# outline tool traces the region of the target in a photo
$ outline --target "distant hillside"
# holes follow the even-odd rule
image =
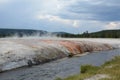
[[[35,35],[40,36],[52,36],[65,37],[75,37],[75,35],[70,33],[64,32],[49,32],[41,30],[37,30],[25,29],[0,29],[0,38],[7,37],[18,36],[16,37],[30,36],[37,36]]]
[[[42,35],[47,33],[47,31],[37,30],[23,29],[0,29],[0,37],[9,37],[7,36],[11,37],[9,36],[15,36],[15,35],[19,37],[21,37],[25,35],[25,36],[29,36],[39,34],[37,35]]]
[[[72,38],[120,38],[120,29],[118,30],[105,30],[97,32],[90,33],[87,31],[82,34],[75,34],[64,32],[52,32],[52,33],[45,31],[41,30],[37,30],[25,29],[0,29],[0,37],[7,37],[16,36],[20,37],[27,36],[35,36],[35,35],[39,36],[46,35],[48,36],[51,35],[49,36],[54,35],[59,37]]]
[[[84,37],[97,38],[120,38],[120,29],[118,30],[105,30],[97,32],[89,33],[84,33],[80,35],[80,37]]]
[[[61,35],[61,37],[71,38],[75,37],[73,38],[120,38],[120,29],[118,30],[105,30],[97,32],[90,33],[87,31],[82,34],[76,34],[64,33],[58,35]]]
[[[57,36],[60,37],[75,37],[75,35],[71,33],[63,32],[52,32],[52,34]]]

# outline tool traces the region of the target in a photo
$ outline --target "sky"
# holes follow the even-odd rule
[[[56,32],[60,31],[72,33],[81,33],[85,31],[94,32],[102,30],[111,29],[120,29],[120,0],[0,0],[0,28],[22,29],[30,29],[43,30],[51,32]]]

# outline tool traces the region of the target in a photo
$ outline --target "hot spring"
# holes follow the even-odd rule
[[[52,61],[58,59],[66,57],[71,57],[75,55],[82,55],[86,53],[84,52],[93,52],[98,51],[111,50],[120,46],[116,44],[118,43],[114,43],[108,40],[92,39],[73,39],[55,38],[21,38],[5,38],[1,39],[0,40],[0,72],[17,68],[25,66],[29,66],[41,64]]]

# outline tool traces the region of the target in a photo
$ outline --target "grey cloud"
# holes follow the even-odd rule
[[[68,11],[66,15],[66,13],[61,13],[61,16],[65,18],[78,19],[91,20],[106,21],[120,21],[120,0],[100,0],[102,1],[96,0],[90,0],[86,1],[80,1],[76,2],[76,4],[71,5],[65,9]],[[74,14],[73,16],[70,14]],[[77,17],[75,16],[78,15]]]
[[[104,25],[108,22],[120,21],[120,0],[50,0],[52,1],[44,0],[12,0],[12,2],[7,4],[2,7],[0,7],[0,28],[26,28],[39,29],[51,31],[57,30],[60,31],[74,32],[74,33],[78,32],[82,32],[86,30],[86,29],[90,31],[95,31],[103,29]],[[44,21],[36,19],[35,15],[36,16],[41,14],[49,15],[56,16],[57,16],[63,19],[72,20],[76,20],[80,21],[80,27],[77,29],[73,27],[71,26],[73,25],[66,25],[58,22],[57,24],[55,21],[48,21],[46,18]],[[91,23],[91,21],[98,21],[98,23]],[[88,26],[89,24],[89,28]]]

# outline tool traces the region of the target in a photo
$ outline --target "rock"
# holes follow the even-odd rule
[[[29,61],[26,63],[28,63],[28,67],[32,67],[33,64],[31,60],[27,60]]]
[[[71,52],[68,56],[70,58],[74,56]]]

